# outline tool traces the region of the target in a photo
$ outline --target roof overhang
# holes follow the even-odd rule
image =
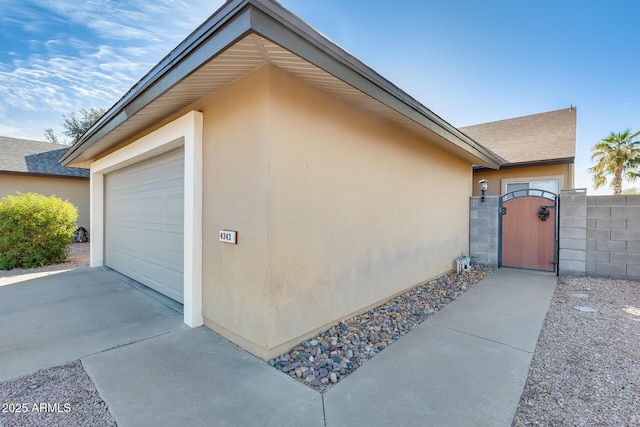
[[[492,168],[499,168],[500,160],[496,155],[461,132],[357,59],[333,43],[278,4],[268,0],[231,0],[226,3],[138,82],[60,158],[64,166],[87,167],[95,159],[145,130],[263,65],[270,63],[374,115],[420,135],[474,164]]]
[[[0,175],[8,175],[30,177],[55,178],[63,179],[82,180],[88,180],[91,178],[88,176],[84,176],[64,175],[56,174],[38,173],[15,171],[9,171],[1,170]]]
[[[546,166],[566,164],[571,164],[575,163],[575,157],[568,157],[570,158],[552,159],[535,161],[529,162],[509,163],[505,163],[501,164],[499,168],[500,170],[507,169],[511,169],[529,167],[533,167]],[[472,170],[477,171],[491,170],[494,168],[488,168],[484,166],[474,165]]]

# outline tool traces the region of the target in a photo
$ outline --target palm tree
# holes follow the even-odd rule
[[[602,139],[592,147],[593,154],[591,158],[592,162],[596,159],[596,164],[587,170],[593,174],[594,187],[597,189],[607,184],[607,176],[612,175],[611,185],[614,190],[614,194],[621,194],[623,175],[629,182],[634,182],[640,175],[638,168],[640,164],[640,131],[633,133],[630,128],[618,133],[610,132],[609,136]]]

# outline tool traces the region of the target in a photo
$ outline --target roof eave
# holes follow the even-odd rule
[[[532,161],[522,162],[509,163],[509,162],[501,164],[499,168],[500,170],[527,167],[547,166],[556,165],[567,164],[571,164],[575,163],[575,157],[569,157],[565,158],[549,159]],[[474,171],[481,171],[491,169],[481,165],[474,165]]]
[[[233,38],[229,43],[247,33],[250,29],[250,20],[247,14],[242,14],[242,9],[247,7],[250,0],[236,0],[228,2],[215,12],[213,16],[195,30],[138,82],[95,123],[84,133],[60,159],[61,164],[66,166],[81,154],[84,150],[114,129],[143,108],[152,100],[161,95],[200,66],[193,61],[183,62],[192,52],[212,38],[214,34],[221,33]],[[210,53],[214,56],[225,48],[227,44],[223,46],[218,46],[218,50]],[[230,20],[234,24],[225,31],[220,31]]]
[[[252,0],[235,0],[227,3],[169,54],[126,94],[61,157],[61,164],[68,165],[85,150],[178,83],[240,38],[252,32],[261,35],[329,73],[417,123],[464,151],[476,163],[488,167],[498,168],[500,164],[499,157],[461,132],[360,61],[324,37],[300,19],[275,3]]]
[[[48,173],[32,172],[16,171],[0,170],[0,175],[26,176],[33,177],[53,178],[70,179],[88,180],[89,176],[72,175],[50,174]]]
[[[323,36],[303,21],[285,9],[276,8],[274,4],[264,3],[256,3],[259,13],[252,14],[252,26],[253,30],[304,59],[314,64],[343,81],[434,132],[475,157],[480,162],[489,167],[499,167],[500,159],[493,153],[464,134],[359,60]],[[308,44],[301,44],[302,39]]]

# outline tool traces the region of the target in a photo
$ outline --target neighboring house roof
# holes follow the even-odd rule
[[[0,173],[43,175],[61,176],[68,177],[80,177],[85,178],[89,176],[89,171],[86,169],[72,168],[62,166],[59,159],[68,150],[69,146],[49,143],[45,142],[0,136]]]
[[[543,164],[573,163],[575,156],[576,134],[576,107],[575,107],[521,117],[497,121],[459,128],[464,133],[500,156],[503,161],[502,167],[507,166]]]
[[[61,159],[63,164],[87,167],[91,161],[197,101],[265,64],[270,63],[373,115],[428,138],[446,149],[476,164],[496,168],[500,161],[492,152],[465,135],[373,70],[332,42],[274,1],[266,0],[229,0],[127,92],[101,119],[97,121]]]

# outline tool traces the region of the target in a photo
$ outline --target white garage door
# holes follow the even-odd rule
[[[105,265],[182,303],[183,299],[183,258],[184,150],[179,150],[105,175]]]

